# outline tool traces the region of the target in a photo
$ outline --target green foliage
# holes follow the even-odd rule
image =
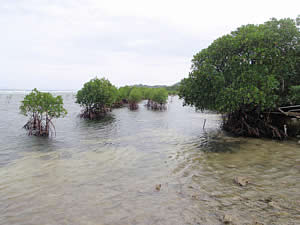
[[[137,103],[142,100],[148,100],[147,105],[146,103],[147,107],[148,107],[156,105],[157,107],[155,108],[158,108],[157,104],[165,104],[167,101],[168,96],[168,92],[165,87],[163,88],[157,88],[159,87],[151,88],[150,87],[143,85],[140,85],[136,86],[128,86],[120,87],[119,90],[119,96],[122,96],[122,100],[125,100],[129,102],[129,108],[133,110],[137,109],[138,108]],[[160,108],[166,108],[161,106],[160,106]]]
[[[82,106],[86,107],[88,110],[93,109],[93,110],[98,109],[100,110],[104,108],[109,107],[115,102],[118,96],[118,91],[116,87],[111,84],[109,80],[105,79],[106,78],[98,79],[97,77],[84,84],[83,88],[77,92],[76,99],[76,103],[78,103]]]
[[[263,111],[287,104],[288,100],[290,99],[291,87],[300,84],[300,48],[299,46],[300,34],[295,21],[291,19],[273,19],[261,25],[249,25],[243,26],[229,34],[215,40],[208,48],[204,49],[194,56],[192,63],[192,70],[189,75],[189,77],[182,80],[179,90],[180,97],[184,99],[185,104],[192,105],[201,110],[207,109],[223,113],[233,112],[239,110],[254,110]]]
[[[146,90],[144,92],[144,99],[150,100],[151,99],[152,99],[154,92],[155,89],[153,88],[146,88]]]
[[[125,99],[128,100],[130,93],[132,89],[132,87],[128,86],[123,86],[125,87],[120,87],[118,91],[119,91],[119,96],[120,94],[121,99]]]
[[[146,93],[149,88],[145,87],[138,87],[137,86],[138,90],[139,88],[142,94],[142,99],[147,99],[145,97]]]
[[[55,130],[54,124],[50,121],[54,118],[64,117],[67,113],[66,109],[63,106],[63,100],[61,96],[54,97],[51,93],[40,92],[35,88],[30,94],[26,95],[24,99],[21,103],[20,110],[23,115],[29,116],[29,120],[24,127],[29,130],[29,135],[33,134],[39,136],[49,136],[49,131],[52,127]]]
[[[136,88],[134,87],[130,92],[129,99],[128,97],[129,102],[136,103],[137,103],[143,99],[143,94],[141,89],[140,88]]]
[[[169,92],[168,90],[168,95],[178,95],[178,91],[176,90],[170,90]]]
[[[63,108],[63,100],[61,96],[54,97],[51,93],[48,93],[40,92],[36,89],[34,89],[30,94],[26,95],[24,99],[21,103],[20,110],[22,114],[26,116],[30,116],[35,113],[41,115],[41,116],[45,115],[46,117],[46,114],[49,119],[55,118],[64,117],[67,113],[66,109]]]
[[[168,97],[168,93],[166,89],[162,88],[156,88],[158,89],[154,89],[153,92],[152,97],[151,95],[151,100],[159,104],[165,104],[167,101]]]
[[[179,88],[180,84],[180,82],[177,83],[171,86],[167,86],[166,89],[167,90],[169,95],[178,95]]]
[[[291,89],[291,98],[292,102],[294,102],[296,104],[300,104],[300,85],[296,86],[292,86]]]

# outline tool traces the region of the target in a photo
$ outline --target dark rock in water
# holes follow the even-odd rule
[[[268,203],[272,202],[272,197],[269,197],[259,200],[262,201],[266,203]]]
[[[222,220],[224,224],[233,224],[233,220],[231,216],[226,214],[224,215]]]
[[[157,184],[155,188],[157,191],[160,191],[161,187],[161,184]]]
[[[243,177],[236,177],[235,176],[234,181],[241,186],[246,186],[249,182],[249,180],[247,178]]]

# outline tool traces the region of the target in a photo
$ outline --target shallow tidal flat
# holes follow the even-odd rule
[[[149,110],[141,103],[138,111],[130,111],[126,108],[116,109],[106,119],[99,121],[86,121],[79,118],[80,107],[74,103],[74,93],[62,93],[68,113],[67,117],[55,121],[57,136],[49,139],[27,136],[25,130],[21,129],[27,119],[18,113],[19,102],[25,97],[22,93],[0,93],[0,224],[9,224],[13,225],[28,224],[73,224],[77,225],[115,224],[224,224],[224,217],[231,220],[233,224],[300,224],[300,145],[292,141],[279,142],[270,140],[241,138],[231,137],[219,130],[220,122],[219,115],[197,112],[192,108],[182,106],[182,102],[175,97],[169,102],[167,111],[157,112]],[[247,179],[247,185],[241,186],[234,181],[237,176]],[[205,130],[203,124],[206,118]]]

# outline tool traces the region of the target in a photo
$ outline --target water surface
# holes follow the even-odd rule
[[[89,225],[104,224],[206,224],[223,224],[222,217],[226,214],[231,216],[236,224],[254,224],[258,222],[265,224],[300,224],[300,146],[292,141],[281,142],[257,139],[233,138],[220,131],[220,118],[217,114],[195,112],[194,108],[182,107],[182,102],[175,97],[168,105],[168,110],[161,112],[148,111],[141,103],[139,111],[130,111],[126,108],[116,109],[103,121],[86,121],[79,118],[80,107],[74,103],[74,93],[62,93],[68,113],[67,117],[55,121],[57,132],[56,137],[50,138],[28,137],[22,127],[26,121],[25,117],[19,114],[18,107],[25,94],[2,92],[0,99],[0,224],[20,225],[61,224]],[[245,187],[237,186],[232,180],[237,176],[247,177],[251,183]],[[155,189],[157,184],[161,184],[160,192]],[[207,119],[205,130],[203,126],[204,119]]]

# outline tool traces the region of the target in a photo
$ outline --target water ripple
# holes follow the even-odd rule
[[[87,121],[79,118],[80,107],[74,103],[74,93],[63,93],[65,105],[69,112],[66,118],[55,120],[57,136],[53,138],[28,137],[22,127],[27,119],[18,113],[19,104],[25,93],[16,94],[0,93],[0,214],[0,224],[9,224],[13,225],[26,224],[133,224],[222,224],[221,219],[224,214],[230,214],[238,224],[252,224],[259,222],[266,224],[295,224],[299,221],[300,159],[299,145],[292,142],[282,142],[231,137],[219,130],[220,120],[219,116],[208,112],[200,113],[191,108],[181,106],[182,102],[174,98],[173,102],[168,104],[168,111],[156,112],[145,109],[142,102],[138,111],[130,111],[126,108],[116,109],[107,118],[97,121]],[[237,186],[233,181],[235,176],[247,177],[252,182],[246,187]],[[154,187],[161,183],[160,192]],[[202,122],[207,119],[205,130]]]

